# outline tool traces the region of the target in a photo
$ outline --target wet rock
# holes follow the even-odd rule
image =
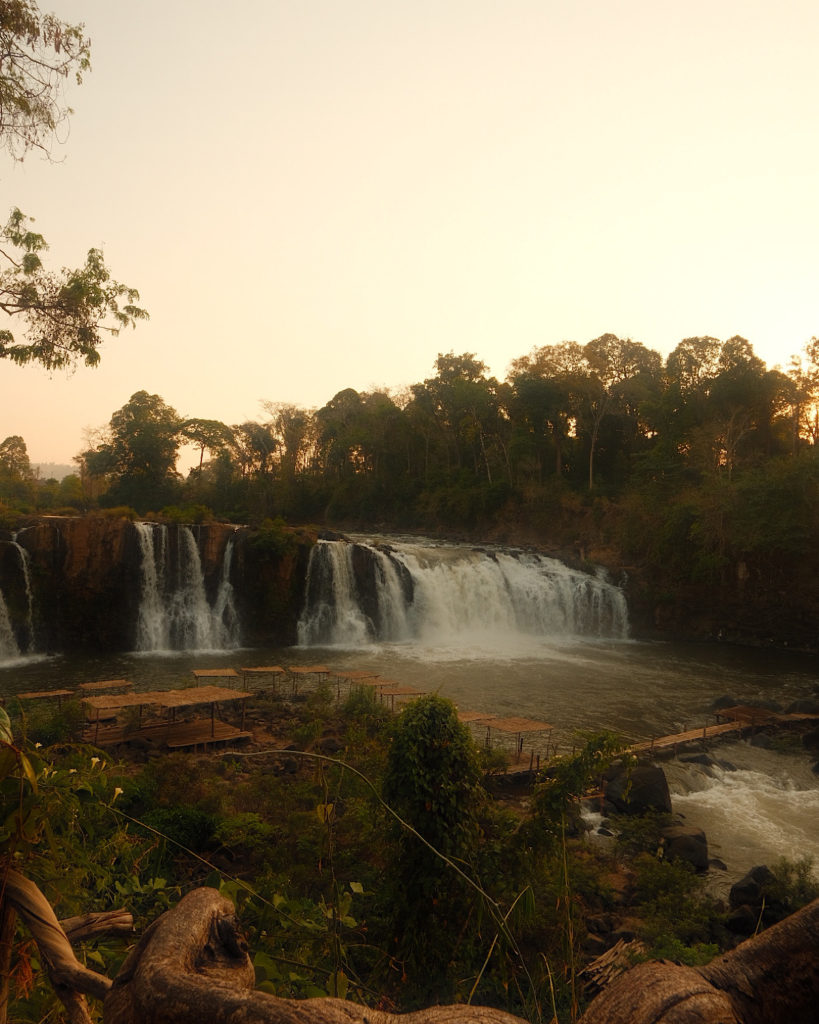
[[[617,811],[631,815],[638,815],[653,811],[668,813],[672,810],[670,793],[666,777],[661,768],[654,766],[639,766],[630,770],[622,770],[609,779],[605,786],[605,797]]]
[[[760,865],[754,867],[741,879],[732,886],[729,895],[729,901],[732,908],[737,908],[744,905],[757,906],[761,904],[765,885],[774,880],[774,875],[766,865]]]
[[[663,829],[661,833],[665,848],[665,856],[670,860],[681,860],[690,864],[698,871],[707,870],[709,864],[707,840],[704,832],[699,828],[683,825],[673,825]]]
[[[726,916],[725,925],[728,930],[737,935],[748,936],[754,933],[756,929],[758,921],[758,914],[749,906],[746,904],[735,908]]]

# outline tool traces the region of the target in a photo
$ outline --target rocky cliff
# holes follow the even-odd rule
[[[140,607],[146,584],[145,528],[125,518],[92,517],[42,517],[25,521],[15,534],[0,534],[0,588],[17,645],[21,651],[97,651],[112,652],[135,650]],[[161,545],[156,546],[155,587],[199,586],[213,605],[220,587],[228,585],[241,622],[242,644],[294,644],[310,548],[315,539],[308,534],[280,531],[286,542],[274,547],[257,544],[256,532],[224,523],[189,527],[172,525],[150,529],[162,530]],[[181,579],[193,570],[181,565],[194,541],[199,580]],[[225,555],[231,541],[230,559]]]

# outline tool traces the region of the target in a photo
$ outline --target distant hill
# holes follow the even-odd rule
[[[55,479],[59,481],[68,475],[77,473],[77,467],[72,465],[49,463],[33,463],[32,468],[38,475],[41,480]]]

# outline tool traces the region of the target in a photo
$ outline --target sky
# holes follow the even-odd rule
[[[336,0],[138,0],[44,0],[40,7],[71,23],[83,22],[92,41],[92,72],[67,97],[75,111],[50,163],[32,154],[20,165],[0,153],[0,210],[20,206],[50,243],[49,259],[57,266],[77,266],[91,247],[101,248],[114,278],[137,288],[152,319],[103,343],[99,368],[53,373],[0,361],[0,437],[23,436],[32,462],[70,462],[137,390],[159,395],[181,414],[236,423],[265,419],[264,401],[319,408],[343,388],[400,390],[432,376],[438,353],[474,353],[501,380],[512,360],[541,345],[590,340],[609,331],[667,355],[685,337],[743,335],[769,366],[786,364],[819,330],[819,60],[819,7],[814,0],[688,0]]]

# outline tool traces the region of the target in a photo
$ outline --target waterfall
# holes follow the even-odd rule
[[[20,651],[16,641],[10,620],[6,603],[1,590],[0,591],[0,662],[16,658],[20,656]]]
[[[30,654],[35,649],[34,600],[30,569],[30,555],[13,537],[7,543],[16,553],[19,559],[21,587],[15,584],[12,594],[7,588],[9,600],[13,600],[12,608],[19,609],[25,602],[25,618],[22,624],[18,621],[16,630],[12,623],[6,598],[0,590],[0,660],[7,660]],[[20,612],[16,611],[16,618],[20,619]]]
[[[197,542],[192,530],[186,526],[177,527],[174,544],[167,526],[144,523],[136,523],[141,555],[142,584],[137,629],[136,650],[141,651],[191,650],[219,650],[239,646],[238,619],[233,601],[233,590],[229,578],[232,556],[233,538],[229,539],[223,560],[219,585],[213,608],[208,602],[203,571]]]
[[[35,649],[34,613],[34,600],[31,580],[29,552],[13,539],[11,543],[19,554],[26,599],[26,628],[28,640],[25,652],[29,653]]]
[[[313,550],[308,569],[305,606],[297,630],[300,645],[334,644],[353,647],[375,642],[415,642],[463,645],[492,643],[494,638],[520,637],[562,639],[575,637],[623,639],[628,636],[628,608],[622,590],[609,582],[602,571],[593,576],[570,568],[557,560],[536,554],[417,543],[388,546],[320,540]]]

